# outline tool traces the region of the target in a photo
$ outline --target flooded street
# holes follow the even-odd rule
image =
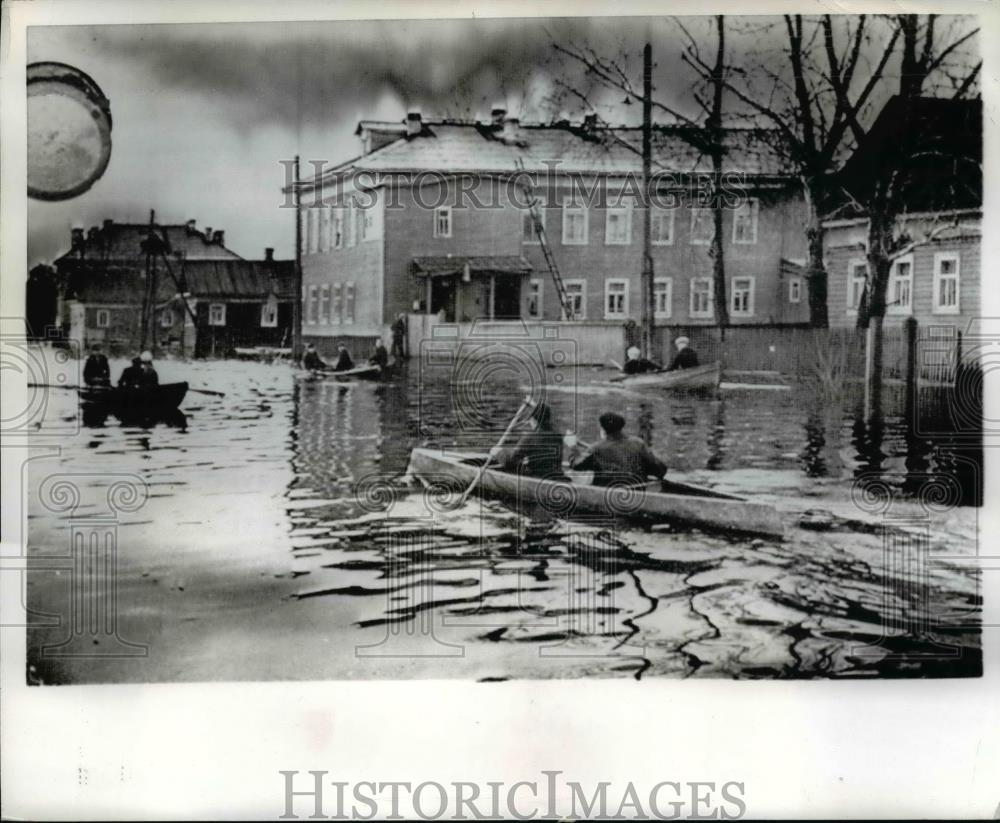
[[[496,440],[526,392],[517,380],[463,388],[413,362],[390,384],[300,380],[288,366],[238,362],[159,362],[160,383],[182,380],[225,397],[188,392],[181,417],[146,427],[90,418],[77,434],[39,441],[59,445],[58,453],[39,447],[29,465],[29,551],[36,568],[28,578],[30,681],[48,683],[429,677],[489,680],[586,676],[827,677],[975,675],[981,670],[978,585],[969,563],[978,539],[975,507],[942,505],[930,512],[918,503],[919,485],[954,471],[956,461],[946,444],[914,440],[894,418],[876,440],[848,414],[812,408],[805,392],[738,389],[707,397],[628,392],[589,385],[609,373],[585,368],[548,373],[545,395],[558,429],[576,428],[585,440],[597,437],[596,416],[613,406],[670,466],[670,477],[774,503],[783,514],[786,541],[740,538],[633,522],[541,520],[472,496],[458,509],[404,477],[411,448],[424,444],[485,449]],[[71,572],[46,568],[46,559],[66,555],[75,523],[108,514],[108,486],[118,475],[139,477],[149,493],[143,503],[117,513],[117,637],[109,654],[98,639],[87,656],[41,655],[40,648],[63,641],[68,627],[48,624],[71,603]],[[877,495],[852,494],[853,478],[874,472],[899,495],[885,517],[902,518],[885,537]],[[75,391],[50,391],[45,419],[71,422],[79,413]],[[80,499],[72,508],[54,506],[54,476],[72,475]],[[470,394],[496,431],[472,431],[455,408],[469,408]]]

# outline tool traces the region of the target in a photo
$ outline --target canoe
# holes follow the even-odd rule
[[[581,483],[545,480],[488,469],[483,472],[477,487],[478,492],[486,496],[544,509],[560,517],[598,513],[610,516],[644,518],[718,531],[783,537],[784,531],[779,514],[773,506],[701,487],[670,481],[652,481],[644,487],[598,487]],[[482,464],[483,456],[415,447],[411,453],[409,472],[428,486],[464,489],[474,480]]]
[[[379,381],[388,375],[388,371],[376,365],[366,364],[352,369],[339,372],[328,370],[311,370],[298,372],[296,376],[298,379],[311,380],[321,380],[332,379],[342,382],[371,381]]]
[[[91,408],[102,407],[116,413],[123,412],[128,414],[152,416],[165,414],[175,411],[183,400],[188,389],[186,382],[159,385],[140,389],[115,387],[87,387],[78,389],[81,403]]]
[[[636,375],[617,375],[608,381],[623,388],[651,388],[685,390],[689,391],[713,389],[718,387],[721,379],[721,363],[715,362],[710,364],[682,370],[650,372]]]

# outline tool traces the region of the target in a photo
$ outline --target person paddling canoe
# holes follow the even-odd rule
[[[319,355],[313,343],[308,343],[305,348],[301,363],[302,367],[310,371],[324,371],[329,370],[329,366]]]
[[[689,338],[685,336],[680,336],[674,341],[678,351],[666,371],[673,371],[699,367],[699,361],[695,350],[691,348]]]
[[[667,465],[638,438],[625,435],[623,431],[626,420],[616,412],[606,412],[598,419],[602,432],[602,440],[582,453],[575,434],[568,432],[563,442],[570,450],[570,467],[579,471],[593,471],[593,485],[600,486],[644,484],[650,475],[661,480],[667,472]]]
[[[338,345],[338,358],[333,370],[336,372],[341,372],[350,370],[354,368],[354,364],[353,361],[344,345]]]
[[[564,476],[562,466],[563,442],[562,438],[552,425],[550,407],[544,403],[537,403],[528,422],[528,429],[513,448],[505,450],[495,446],[490,452],[491,459],[499,462],[500,471],[523,474],[534,477],[559,480],[568,479]]]
[[[641,357],[640,348],[633,346],[626,351],[626,361],[622,369],[623,373],[627,375],[633,375],[656,371],[660,370],[660,366],[649,359]]]

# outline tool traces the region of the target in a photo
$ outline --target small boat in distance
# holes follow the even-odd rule
[[[721,363],[717,361],[713,363],[682,370],[649,372],[633,375],[620,374],[610,378],[609,382],[624,388],[646,388],[669,389],[690,391],[711,390],[719,387],[721,376]]]
[[[139,388],[129,388],[106,386],[97,386],[81,387],[78,391],[81,404],[91,409],[102,408],[114,413],[134,416],[155,417],[170,414],[178,409],[188,390],[188,382],[179,382]]]
[[[777,510],[774,506],[696,486],[670,481],[651,481],[644,487],[601,487],[570,481],[548,480],[487,469],[482,472],[477,489],[483,495],[523,505],[535,506],[564,518],[594,512],[617,517],[650,518],[682,525],[726,532],[784,537],[784,528]],[[415,447],[412,451],[408,472],[427,485],[461,489],[467,488],[480,472],[485,456]]]
[[[379,381],[387,378],[390,373],[390,369],[383,369],[379,366],[374,364],[366,364],[352,369],[338,372],[331,370],[305,370],[298,372],[297,378],[307,380],[317,380],[333,379],[339,382],[372,381]]]

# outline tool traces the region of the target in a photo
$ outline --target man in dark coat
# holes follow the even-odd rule
[[[131,359],[131,365],[124,369],[119,379],[118,384],[119,388],[133,388],[139,386],[142,371],[141,360],[138,356]]]
[[[354,364],[345,346],[340,344],[338,347],[338,358],[333,370],[336,372],[348,371],[354,368]]]
[[[329,365],[319,356],[314,345],[310,343],[306,345],[305,351],[303,355],[301,363],[302,367],[311,371],[324,371],[329,369]]]
[[[137,378],[136,383],[139,388],[150,388],[158,385],[158,376],[153,365],[153,358],[151,352],[145,350],[140,357],[140,369]]]
[[[398,360],[405,359],[406,318],[404,313],[400,312],[391,326],[392,338],[392,356]]]
[[[600,415],[599,422],[602,430],[603,440],[588,449],[584,454],[572,457],[570,462],[572,469],[580,471],[594,471],[593,486],[631,485],[644,484],[649,476],[662,479],[668,470],[665,463],[658,457],[639,439],[624,434],[625,419],[614,411]],[[576,436],[568,433],[565,443],[575,450],[577,446]]]
[[[659,366],[651,360],[641,357],[641,353],[639,347],[631,346],[626,353],[626,361],[622,369],[623,373],[627,375],[634,375],[659,370]]]
[[[687,369],[697,367],[699,363],[696,352],[690,347],[688,337],[682,336],[675,339],[675,345],[678,350],[667,370],[670,371]]]
[[[84,381],[87,386],[111,386],[110,369],[107,357],[102,353],[99,343],[91,346],[91,352],[84,365],[83,376]]]
[[[562,467],[563,437],[552,427],[550,407],[543,403],[538,403],[528,421],[528,430],[524,432],[516,445],[511,449],[505,450],[495,447],[490,451],[491,458],[497,460],[501,471],[524,474],[535,477],[553,479],[565,479]]]
[[[369,364],[376,365],[383,369],[387,368],[389,361],[389,354],[381,338],[376,341],[374,352],[369,359]]]

